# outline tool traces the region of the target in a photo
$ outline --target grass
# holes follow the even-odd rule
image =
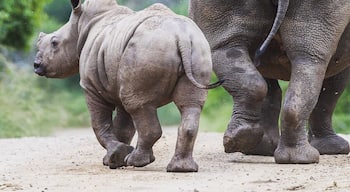
[[[49,82],[47,79],[38,77],[33,73],[23,69],[17,68],[0,55],[0,64],[2,71],[0,75],[0,104],[1,108],[0,113],[0,137],[40,136],[49,134],[53,129],[58,127],[87,126],[89,123],[89,118],[85,103],[84,97],[82,97],[79,90],[73,91],[56,89],[60,83],[55,81]]]
[[[229,121],[232,113],[232,108],[233,102],[231,96],[221,87],[219,87],[208,91],[208,97],[204,106],[203,109],[200,122],[200,129],[205,131],[209,131],[222,132],[226,130]]]

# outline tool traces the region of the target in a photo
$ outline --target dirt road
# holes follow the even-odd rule
[[[227,154],[223,153],[222,134],[218,133],[208,133],[200,132],[196,143],[194,156],[200,168],[198,173],[167,173],[165,169],[174,151],[176,136],[176,129],[164,129],[164,134],[154,147],[156,161],[143,168],[135,168],[129,167],[122,169],[112,170],[102,165],[102,158],[105,153],[104,149],[98,144],[91,130],[87,129],[68,131],[58,134],[52,137],[38,138],[0,139],[0,191],[23,191],[48,192],[91,191],[95,192],[122,191],[130,192],[139,191],[193,192],[238,191],[245,191],[249,192],[258,191],[308,191],[312,192],[319,191],[350,191],[350,155],[328,156],[321,156],[319,164],[303,165],[276,165],[272,157],[246,156],[239,153]]]

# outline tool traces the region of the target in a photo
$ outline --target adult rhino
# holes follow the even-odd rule
[[[112,168],[127,166],[139,167],[147,165],[155,160],[152,148],[155,142],[161,137],[162,131],[157,116],[157,108],[170,102],[174,101],[181,113],[181,122],[174,156],[168,165],[167,171],[176,172],[192,172],[198,170],[198,166],[192,156],[194,143],[197,135],[200,112],[207,96],[207,89],[218,85],[203,86],[209,83],[212,70],[211,54],[209,45],[203,34],[193,21],[185,17],[177,15],[163,5],[156,4],[142,11],[135,12],[126,7],[118,5],[115,0],[87,0],[82,4],[80,0],[70,0],[73,9],[68,23],[53,33],[48,34],[40,33],[37,45],[38,50],[34,64],[35,72],[39,75],[51,78],[63,78],[79,72],[81,79],[80,83],[85,92],[87,103],[91,116],[92,127],[99,142],[107,151],[102,163]],[[138,134],[137,145],[135,149],[129,145],[136,130]],[[116,115],[113,121],[111,116],[115,110]]]
[[[350,0],[331,1],[327,0],[308,1],[302,0],[290,0],[288,9],[279,31],[262,57],[258,57],[260,65],[256,67],[253,60],[257,50],[264,39],[274,21],[276,10],[274,3],[270,0],[237,0],[233,1],[217,0],[191,0],[190,7],[190,16],[199,26],[206,36],[212,49],[214,71],[220,79],[225,79],[223,86],[232,96],[234,100],[234,105],[232,117],[224,136],[224,145],[226,153],[239,151],[247,154],[274,155],[276,163],[315,163],[319,161],[319,154],[349,154],[349,144],[335,133],[331,125],[331,117],[338,98],[344,89],[349,78],[349,72],[350,28],[346,28],[349,22],[350,14]],[[278,121],[281,105],[281,91],[277,79],[290,81],[285,97],[281,113],[281,135],[279,134]],[[279,0],[279,6],[288,4],[283,0]],[[305,130],[309,121],[309,138]]]

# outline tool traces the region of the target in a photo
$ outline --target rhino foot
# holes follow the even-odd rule
[[[126,156],[132,152],[134,148],[132,146],[124,144],[120,144],[112,148],[108,149],[107,152],[107,153],[103,159],[103,163],[105,166],[109,166],[110,169],[117,169],[115,168],[126,166],[126,164],[124,160]]]
[[[140,150],[136,148],[137,149],[133,150],[130,154],[126,156],[124,161],[126,162],[127,166],[142,167],[147,165],[155,161],[155,157],[154,157],[152,149],[150,150]]]
[[[349,143],[346,140],[339,136],[334,134],[335,135],[331,135],[324,137],[320,138],[314,137],[311,138],[310,144],[318,150],[320,154],[334,155],[337,154],[348,154],[350,151],[349,147]]]
[[[275,160],[276,163],[283,164],[303,164],[318,163],[319,161],[319,152],[307,142],[303,142],[305,143],[294,145],[296,146],[290,147],[280,143],[277,148],[274,154]]]
[[[192,157],[181,158],[177,157],[174,156],[168,165],[166,170],[168,171],[166,172],[198,172],[198,164],[194,161]]]
[[[253,149],[245,151],[244,154],[249,155],[256,155],[269,156],[273,156],[275,151],[277,147],[279,137],[272,137],[268,135],[265,133],[260,143],[253,148]]]
[[[226,154],[227,153],[239,152],[246,153],[251,150],[255,147],[261,142],[264,132],[259,126],[254,126],[246,127],[240,126],[242,127],[234,128],[228,128],[225,133],[224,135],[223,142]]]

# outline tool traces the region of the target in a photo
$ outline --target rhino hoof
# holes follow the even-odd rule
[[[139,167],[143,167],[155,161],[155,156],[154,158],[153,151],[151,150],[143,151],[141,152],[140,150],[136,149],[131,153],[126,156],[124,160],[125,163],[126,161],[126,165],[129,166]]]
[[[241,128],[230,129],[226,130],[225,134],[224,135],[223,142],[226,154],[227,153],[240,152],[244,153],[252,150],[253,149],[261,142],[264,132],[260,127],[239,127]]]
[[[320,155],[318,151],[307,142],[306,143],[297,145],[292,147],[286,146],[280,143],[274,154],[275,160],[276,163],[283,164],[303,164],[318,163],[319,161],[319,157]]]
[[[122,144],[123,145],[119,145],[115,148],[111,150],[108,150],[106,155],[103,159],[103,163],[105,166],[109,166],[110,169],[115,169],[121,167],[126,166],[126,164],[124,160],[126,156],[132,152],[134,148],[133,147],[128,145]]]
[[[311,138],[310,144],[318,150],[321,155],[325,154],[329,155],[344,154],[348,154],[350,150],[349,148],[349,144],[346,140],[341,137],[337,135],[331,135],[329,136],[324,137],[320,138],[316,138],[316,137]]]
[[[192,159],[194,158],[175,158],[173,157],[171,161],[168,165],[166,170],[168,171],[166,172],[198,172],[198,164]]]

